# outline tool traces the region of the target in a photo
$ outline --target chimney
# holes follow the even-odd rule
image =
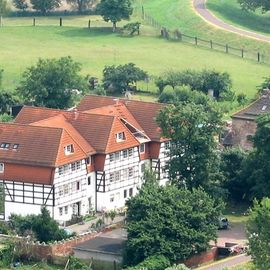
[[[212,98],[214,98],[214,90],[212,89],[208,89],[208,96]]]
[[[266,88],[264,89],[263,89],[261,93],[261,97],[266,98],[270,97],[270,89]]]
[[[79,113],[76,107],[73,111],[73,119],[76,120],[77,120],[77,119],[79,115]]]

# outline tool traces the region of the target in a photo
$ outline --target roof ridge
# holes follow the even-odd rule
[[[39,109],[45,110],[58,111],[62,112],[63,111],[68,112],[70,111],[54,108],[40,107],[36,106],[24,105],[23,108]]]
[[[238,114],[246,109],[250,107],[254,104],[261,99],[263,98],[261,97],[257,99],[252,102],[248,105],[241,109],[232,114],[232,117],[237,114]]]
[[[55,127],[39,126],[34,125],[30,124],[26,124],[12,123],[0,122],[0,125],[16,126],[22,126],[28,128],[28,127],[39,128],[50,129],[54,129],[63,130],[63,128]],[[36,123],[35,121],[34,123]]]

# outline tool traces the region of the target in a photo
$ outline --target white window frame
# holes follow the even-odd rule
[[[114,202],[115,199],[114,194],[111,194],[110,197],[110,201],[111,203]]]
[[[70,144],[64,147],[65,155],[69,155],[74,153],[74,149],[73,144]]]
[[[145,144],[140,144],[139,149],[140,147],[139,151],[140,149],[140,153],[145,153]]]
[[[65,216],[66,215],[68,214],[68,206],[65,206],[64,209]]]
[[[129,148],[128,151],[128,155],[129,157],[133,157],[133,148]]]
[[[63,216],[63,207],[59,207],[59,216]]]
[[[126,149],[122,151],[122,154],[124,159],[128,157],[128,150]]]
[[[126,140],[125,133],[126,132],[120,132],[116,134],[116,140],[117,142],[121,142]]]

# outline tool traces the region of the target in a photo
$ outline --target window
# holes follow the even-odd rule
[[[133,150],[134,149],[130,148],[128,150],[128,156],[131,157],[133,156]]]
[[[71,170],[74,171],[76,170],[76,163],[71,163]]]
[[[65,195],[69,193],[69,186],[70,185],[66,184],[64,186],[64,193]]]
[[[125,133],[123,132],[119,132],[121,133],[117,133],[116,136],[116,140],[117,142],[121,142],[121,141],[125,140]]]
[[[115,174],[115,182],[120,181],[120,171],[116,171]]]
[[[129,168],[128,169],[128,177],[132,177],[134,174],[134,169],[135,168],[131,167]]]
[[[110,173],[109,176],[110,182],[114,182],[114,173]]]
[[[141,164],[141,173],[144,173],[145,171],[145,163]]]
[[[0,163],[0,173],[3,173],[4,171],[4,163]]]
[[[77,161],[76,164],[76,168],[77,170],[81,168],[81,161]]]
[[[133,195],[133,188],[130,188],[129,191],[129,196],[132,197]]]
[[[123,158],[127,158],[128,156],[128,151],[127,150],[123,150],[122,153],[123,154]]]
[[[75,192],[76,190],[76,182],[74,182],[71,184],[71,188],[72,192]]]
[[[124,181],[128,179],[128,174],[129,170],[128,169],[124,169],[123,172],[123,179]]]
[[[114,194],[111,194],[110,197],[110,202],[114,202]]]
[[[71,145],[66,145],[68,146],[64,147],[65,153],[66,155],[70,155],[70,154],[74,153],[74,149],[72,144],[69,144]]]
[[[91,185],[91,176],[89,176],[88,179],[88,185]]]
[[[127,190],[124,190],[124,198],[127,198]]]
[[[115,160],[120,160],[120,152],[116,152],[114,155]]]
[[[13,150],[17,150],[19,148],[19,144],[14,144],[13,146]]]
[[[7,143],[3,142],[2,144],[1,142],[0,148],[3,149],[9,149],[10,145],[10,143]]]
[[[120,193],[119,192],[115,194],[115,200],[118,201],[120,200]]]
[[[165,142],[165,150],[169,150],[170,148],[170,142]]]
[[[64,207],[65,213],[66,214],[68,214],[68,206],[66,206]]]
[[[113,162],[114,160],[114,154],[110,154],[109,156],[110,162]]]
[[[63,208],[61,206],[59,209],[59,215],[62,216],[63,214]]]
[[[144,153],[145,151],[145,144],[141,144],[140,147],[140,153]]]
[[[89,165],[92,163],[92,157],[90,155],[87,159],[86,157],[86,164]]]
[[[78,213],[78,206],[75,202],[72,206],[72,211],[73,215],[77,215]]]
[[[77,191],[80,190],[80,181],[77,181],[76,183],[76,187]]]
[[[59,167],[58,171],[59,169],[59,175],[62,175],[64,173],[64,169],[61,165],[61,167]]]
[[[59,195],[60,197],[63,196],[64,192],[64,190],[63,186],[60,186],[59,189]]]
[[[63,170],[64,170],[64,174],[68,173],[69,169],[69,165],[64,165]]]

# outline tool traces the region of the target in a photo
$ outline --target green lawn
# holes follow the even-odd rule
[[[236,57],[182,43],[164,40],[154,35],[154,30],[147,26],[143,26],[141,36],[131,38],[111,33],[111,25],[104,22],[99,25],[101,19],[95,16],[94,17],[64,17],[64,24],[69,26],[57,27],[58,18],[42,18],[42,26],[27,26],[30,18],[6,19],[4,22],[5,27],[0,28],[0,67],[4,69],[4,87],[12,90],[17,86],[22,74],[26,67],[35,64],[38,58],[45,58],[58,57],[70,55],[75,60],[82,64],[82,72],[84,75],[89,74],[101,78],[102,70],[105,65],[122,64],[129,62],[133,62],[145,70],[151,75],[159,75],[163,72],[170,69],[181,70],[189,68],[196,69],[209,68],[228,72],[232,75],[234,89],[238,92],[246,92],[252,98],[256,90],[256,86],[260,84],[263,78],[269,74],[270,66],[246,60]],[[90,29],[83,27],[89,18],[93,21],[96,20],[97,25],[104,27],[94,27]],[[149,83],[149,90],[155,91],[153,83]],[[144,84],[141,87],[146,91],[148,85]],[[151,95],[145,98],[153,99]]]
[[[251,12],[243,11],[237,1],[238,0],[207,0],[207,8],[213,12],[216,16],[229,23],[245,29],[264,34],[265,35],[270,35],[270,13],[262,14],[260,10],[258,10],[254,13],[255,12]]]
[[[192,6],[192,0],[142,0],[145,12],[161,23],[161,25],[165,26],[172,30],[178,29],[184,33],[189,35],[196,36],[209,40],[212,40],[224,44],[228,44],[233,47],[242,48],[253,58],[255,58],[258,51],[262,54],[265,62],[270,63],[270,44],[249,38],[245,38],[236,34],[224,31],[214,27],[206,22],[199,16],[195,12]],[[235,0],[209,0],[210,2],[221,3],[221,4],[234,1]]]

